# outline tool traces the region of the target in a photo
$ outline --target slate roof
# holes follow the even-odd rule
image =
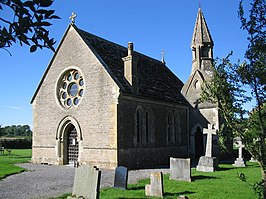
[[[181,90],[184,85],[182,81],[171,72],[169,68],[160,61],[144,55],[135,51],[134,50],[133,55],[138,58],[137,72],[139,84],[139,91],[138,96],[142,97],[174,102],[188,104],[188,103],[181,93]],[[124,63],[122,59],[124,57],[126,57],[128,52],[126,48],[122,46],[106,40],[82,30],[74,26],[74,27],[86,43],[94,52],[97,55],[102,59],[111,75],[120,87],[122,93],[129,94],[133,95],[133,94],[130,88],[130,85],[124,77]]]

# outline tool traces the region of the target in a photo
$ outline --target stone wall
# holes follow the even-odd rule
[[[113,167],[117,164],[117,100],[119,93],[119,89],[104,67],[72,27],[70,28],[54,57],[51,61],[45,74],[40,87],[33,101],[33,150],[32,161],[38,163],[43,163],[60,164],[60,149],[57,145],[59,126],[60,122],[67,117],[73,118],[76,122],[80,130],[80,134],[78,135],[78,139],[81,143],[80,148],[79,160],[81,163],[94,162],[96,166],[110,161]],[[62,74],[62,72],[73,68],[78,70],[82,73],[85,83],[85,87],[83,97],[78,106],[70,109],[63,108],[57,98],[56,92],[58,80]]]
[[[119,150],[118,160],[118,164],[132,168],[139,168],[169,164],[169,158],[173,156],[176,157],[188,157],[188,107],[171,103],[167,103],[159,101],[154,101],[126,96],[122,96],[119,98],[118,111],[118,133],[119,142],[118,146]],[[149,143],[135,144],[136,124],[135,125],[136,117],[136,110],[138,107],[142,107],[143,111],[148,110],[152,112],[154,121],[152,129],[153,133],[152,139]],[[178,112],[180,119],[180,139],[175,143],[167,143],[167,115],[169,111]]]

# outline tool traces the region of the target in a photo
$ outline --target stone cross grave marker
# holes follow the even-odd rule
[[[211,124],[208,124],[208,129],[204,128],[203,129],[203,134],[207,134],[207,135],[206,149],[205,156],[210,157],[212,157],[212,135],[216,135],[216,131],[218,130],[214,129],[213,129]]]
[[[81,197],[85,199],[98,199],[99,197],[100,180],[101,176],[101,171],[96,167],[83,165],[79,167],[78,167],[75,172],[74,183],[73,189],[72,196],[68,196],[67,199],[81,198]]]
[[[238,167],[245,167],[245,165],[242,155],[242,150],[244,146],[244,144],[242,142],[241,138],[236,138],[235,144],[236,142],[238,149],[239,147],[239,155],[235,162],[234,162],[233,166]]]
[[[145,195],[148,196],[163,197],[164,192],[163,189],[163,181],[162,172],[152,172],[150,178],[150,184],[146,185],[145,186]]]
[[[128,173],[128,169],[126,167],[120,166],[116,168],[115,172],[114,187],[117,188],[123,189],[127,189]]]
[[[171,157],[170,160],[170,180],[174,180],[185,181],[191,182],[191,169],[190,158],[184,159],[179,158],[175,158]]]
[[[198,164],[196,168],[197,171],[210,172],[212,172],[218,168],[218,160],[214,157],[212,157],[212,135],[216,135],[217,134],[216,129],[213,129],[211,124],[208,124],[208,129],[204,128],[203,130],[203,134],[207,134],[206,149],[205,156],[201,156],[199,160]]]

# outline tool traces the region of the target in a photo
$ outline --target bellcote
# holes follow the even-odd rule
[[[191,43],[192,53],[192,72],[196,70],[200,70],[209,69],[211,63],[212,65],[213,57],[213,48],[214,44],[210,33],[205,19],[202,11],[201,8],[199,8],[193,34]]]

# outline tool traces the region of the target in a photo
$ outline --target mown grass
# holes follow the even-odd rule
[[[13,174],[18,173],[25,171],[23,168],[13,165],[19,163],[23,163],[29,161],[31,157],[31,154],[32,150],[30,149],[12,149],[10,155],[5,149],[4,154],[0,154],[0,180],[8,176]]]
[[[220,164],[219,166],[220,170],[211,173],[199,172],[192,168],[192,182],[184,182],[169,180],[169,174],[164,175],[164,199],[174,199],[179,198],[180,195],[185,195],[189,197],[189,199],[201,199],[205,198],[212,199],[255,199],[259,197],[254,193],[252,186],[254,183],[260,181],[261,179],[260,167],[256,163],[252,163],[248,162],[247,167],[243,168],[236,168],[231,165],[227,164]],[[152,199],[157,197],[145,197],[145,185],[150,183],[149,178],[144,180],[140,180],[137,184],[128,184],[128,190],[124,190],[111,188],[100,189],[100,199],[143,199],[147,198]],[[247,183],[242,181],[238,178],[239,173],[244,173],[247,179]],[[71,195],[69,192],[57,198],[63,199]]]
[[[184,182],[169,180],[169,174],[164,175],[164,198],[167,199],[177,198],[181,195],[186,195],[191,199],[200,199],[204,198],[213,199],[226,199],[230,198],[239,199],[254,199],[258,196],[253,192],[252,184],[261,180],[261,174],[259,164],[248,162],[246,168],[236,168],[228,164],[219,164],[220,170],[211,173],[199,172],[192,168],[192,182]],[[31,159],[31,150],[29,149],[17,150],[13,149],[10,155],[5,150],[5,154],[0,154],[0,179],[2,179],[9,175],[24,171],[24,169],[14,165],[14,164],[26,162]],[[123,198],[138,199],[145,198],[145,185],[150,183],[149,179],[141,180],[136,184],[128,184],[128,190],[124,190],[109,188],[101,189],[100,194],[100,199],[119,199]],[[240,173],[244,173],[247,179],[246,183],[242,181],[237,177]],[[59,197],[61,199],[65,198],[71,194],[67,193]],[[156,197],[147,197],[151,199]]]
[[[250,199],[257,198],[257,195],[255,194],[251,185],[261,179],[261,175],[259,166],[255,163],[248,163],[247,167],[243,168],[235,168],[230,165],[224,164],[219,165],[220,170],[211,173],[199,172],[192,168],[192,182],[184,182],[169,180],[169,174],[164,176],[164,198],[168,199],[177,198],[181,195],[185,195],[192,199],[200,199],[204,198],[213,199],[226,199],[230,198],[239,199]],[[132,184],[128,186],[128,190],[122,190],[110,188],[102,189],[100,193],[100,198],[108,199],[129,198],[145,198],[145,185],[150,183],[150,179],[141,180],[138,184]],[[239,173],[244,173],[247,178],[248,183],[245,183],[237,177]]]

